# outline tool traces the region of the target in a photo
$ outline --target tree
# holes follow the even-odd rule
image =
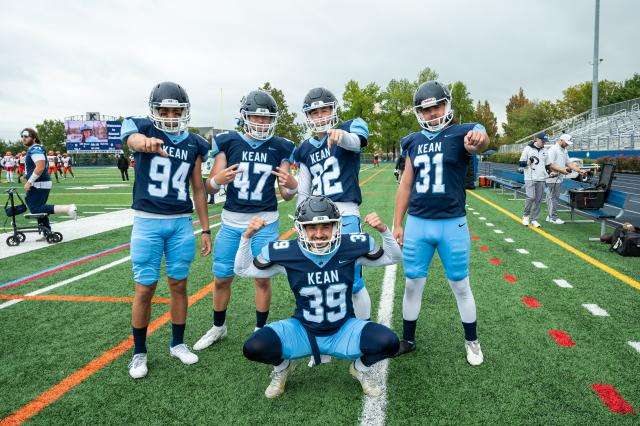
[[[451,104],[454,111],[454,117],[458,122],[469,121],[473,120],[474,114],[473,102],[467,89],[465,84],[460,81],[457,81],[450,86],[450,90],[452,99]]]
[[[200,136],[203,136],[199,129],[195,127],[188,127],[188,132],[196,134]]]
[[[340,118],[344,120],[348,120],[360,117],[367,123],[369,130],[369,142],[364,152],[373,152],[382,148],[381,143],[380,127],[379,120],[379,103],[381,98],[380,91],[380,87],[374,83],[370,83],[362,89],[355,80],[350,80],[345,87],[345,91],[343,95],[343,105],[340,111]]]
[[[563,98],[559,103],[566,117],[570,117],[590,110],[592,101],[592,81],[587,81],[569,87],[563,91]],[[623,91],[623,84],[615,81],[607,80],[602,80],[598,82],[598,106],[603,106],[624,100],[622,95]]]
[[[508,117],[510,112],[519,109],[523,107],[530,102],[528,98],[525,95],[522,87],[520,87],[519,92],[511,97],[506,107],[506,112]]]
[[[417,78],[416,83],[416,88],[421,84],[426,82],[428,81],[437,80],[439,76],[437,72],[429,67],[426,67],[420,71]]]
[[[388,84],[386,88],[381,94],[381,122],[380,126],[381,144],[385,152],[393,152],[395,157],[398,145],[401,138],[410,133],[419,130],[419,126],[413,112],[413,93],[417,84],[406,79],[397,80],[393,79]]]
[[[51,120],[45,119],[42,124],[37,124],[36,129],[40,140],[46,151],[51,150],[66,151],[65,139],[66,139],[64,123],[59,120]]]
[[[297,144],[303,139],[305,131],[305,126],[294,122],[298,114],[289,111],[283,92],[276,88],[272,87],[270,83],[266,82],[260,89],[265,91],[271,94],[275,100],[278,107],[278,122],[276,126],[275,134],[288,139]]]
[[[497,121],[496,117],[491,110],[488,102],[486,99],[483,104],[478,100],[473,116],[473,121],[480,123],[484,126],[491,141],[489,149],[497,149],[497,143],[495,143],[498,130]]]
[[[508,122],[503,124],[505,136],[505,143],[513,143],[527,136],[539,131],[552,125],[560,119],[561,113],[556,103],[548,101],[530,101],[522,107],[507,114]]]

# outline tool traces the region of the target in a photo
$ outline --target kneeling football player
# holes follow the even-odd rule
[[[264,225],[264,220],[258,217],[254,218],[244,233],[235,261],[235,274],[248,277],[271,277],[277,274],[286,274],[296,300],[296,308],[292,318],[271,323],[251,335],[244,345],[244,354],[249,360],[273,365],[272,381],[265,391],[266,398],[275,398],[283,393],[286,381],[294,366],[293,360],[313,355],[318,364],[321,354],[352,360],[349,370],[352,376],[359,381],[365,394],[372,396],[380,395],[382,390],[370,374],[370,366],[395,354],[399,346],[399,339],[392,330],[380,324],[355,318],[352,300],[356,262],[366,266],[379,266],[397,263],[401,258],[401,252],[390,231],[376,213],[370,213],[364,221],[382,234],[383,248],[376,247],[373,238],[364,233],[341,234],[342,219],[338,208],[334,202],[323,196],[309,196],[296,209],[295,224],[299,239],[270,242],[255,259],[251,253],[251,239]]]

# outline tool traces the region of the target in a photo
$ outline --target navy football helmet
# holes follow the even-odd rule
[[[189,98],[184,88],[178,84],[173,82],[163,82],[158,84],[152,89],[149,100],[150,113],[150,117],[155,127],[162,131],[170,133],[179,133],[187,130],[190,117],[190,105]],[[160,117],[159,108],[182,108],[182,113],[180,117],[174,118]]]
[[[451,107],[451,96],[450,92],[446,86],[436,81],[429,81],[420,85],[415,91],[413,99],[413,109],[420,126],[427,131],[436,132],[441,130],[449,124],[453,118],[453,111]],[[422,110],[442,103],[445,103],[445,112],[442,116],[430,119],[425,119],[422,114]]]
[[[330,199],[324,196],[310,196],[302,201],[296,210],[294,224],[299,236],[299,240],[303,249],[317,255],[324,255],[332,253],[339,247],[341,240],[341,231],[342,219],[337,205]],[[328,223],[333,224],[332,234],[330,240],[317,240],[311,241],[308,236],[305,227],[306,225]]]
[[[243,100],[240,111],[243,128],[247,133],[257,140],[266,140],[270,138],[274,135],[277,123],[278,113],[278,107],[276,101],[268,92],[261,90],[253,90]],[[249,119],[250,116],[262,116],[271,117],[270,123],[258,123]]]
[[[306,117],[308,126],[316,132],[319,133],[325,133],[337,125],[338,121],[338,101],[331,91],[322,87],[318,87],[310,90],[304,98],[303,111]],[[310,111],[320,108],[328,106],[332,108],[332,113],[327,117],[319,119],[313,120],[310,115]]]

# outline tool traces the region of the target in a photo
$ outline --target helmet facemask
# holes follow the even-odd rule
[[[438,132],[445,128],[453,119],[453,112],[450,100],[446,98],[437,99],[433,98],[423,99],[420,105],[414,107],[414,113],[421,127],[425,130],[432,132]],[[445,111],[442,116],[429,119],[425,119],[422,114],[423,109],[431,107],[443,103],[445,104]]]
[[[315,216],[312,221],[301,222],[296,220],[294,225],[299,236],[299,240],[302,248],[316,255],[327,255],[333,253],[339,247],[341,239],[341,218],[331,219],[326,216]],[[332,223],[332,232],[330,240],[311,240],[308,235],[305,226],[313,224],[321,224],[324,223]]]
[[[173,134],[177,134],[187,130],[190,119],[190,103],[181,103],[174,99],[165,99],[159,102],[150,102],[150,117],[155,127],[162,131]],[[167,108],[171,109],[176,108],[181,108],[182,112],[180,117],[170,118],[161,116],[160,112],[160,108]]]
[[[265,108],[257,108],[256,111],[249,112],[245,109],[241,110],[241,117],[243,124],[244,131],[257,140],[267,140],[274,136],[277,123],[278,114],[271,112]],[[268,123],[260,123],[248,120],[250,116],[264,116],[271,117],[271,121]]]
[[[338,102],[330,102],[326,103],[322,101],[312,102],[311,105],[303,108],[307,121],[308,127],[318,133],[325,133],[336,126],[338,122],[338,117],[337,112],[338,106]],[[320,118],[312,119],[310,112],[323,107],[332,107],[332,112],[329,116]]]

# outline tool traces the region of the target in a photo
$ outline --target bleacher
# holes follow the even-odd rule
[[[640,150],[640,98],[638,98],[598,108],[594,116],[590,110],[560,122],[542,131],[550,135],[550,143],[555,143],[562,133],[568,133],[572,135],[572,151],[599,151],[622,150]],[[500,147],[500,152],[521,152],[525,145],[529,143],[534,139],[536,132],[510,145],[504,145]]]

